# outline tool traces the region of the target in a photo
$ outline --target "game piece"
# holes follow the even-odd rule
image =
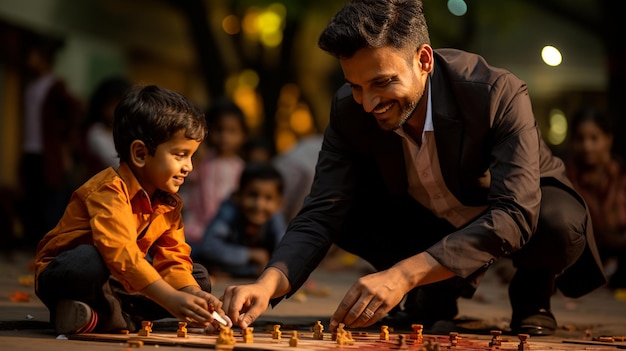
[[[153,321],[142,321],[142,328],[138,333],[139,336],[150,336],[150,332],[152,332]]]
[[[458,337],[458,332],[450,332],[449,335],[450,344],[450,348],[456,348],[458,344],[459,336]]]
[[[352,345],[354,344],[354,340],[350,332],[345,330],[345,324],[341,322],[334,333],[335,337],[335,340],[338,345]]]
[[[247,327],[241,330],[241,333],[243,340],[244,343],[253,343],[253,332],[254,328],[252,327]]]
[[[518,334],[518,337],[520,341],[520,343],[518,346],[518,351],[525,351],[530,350],[530,347],[527,340],[531,336],[528,334]]]
[[[398,337],[398,341],[396,345],[392,347],[393,349],[400,350],[408,350],[409,348],[406,342],[406,335],[402,334],[401,333]]]
[[[296,330],[294,330],[293,332],[292,330],[292,335],[289,341],[289,346],[292,347],[297,347],[298,345],[298,334]]]
[[[389,327],[386,325],[382,325],[381,327],[380,338],[378,339],[382,340],[387,341],[389,340]]]
[[[276,340],[280,340],[282,332],[280,330],[280,325],[277,324],[273,326],[272,337],[272,338]]]
[[[119,330],[118,333],[121,334],[127,335],[131,333],[130,332],[128,329],[121,329],[123,330]]]
[[[423,340],[423,325],[421,324],[413,324],[411,325],[413,332],[409,335],[409,339],[414,340],[414,344],[422,344]]]
[[[489,346],[493,348],[496,347],[498,347],[502,345],[502,337],[501,339],[502,331],[500,330],[491,330],[490,333],[492,336],[492,338],[490,342],[489,341]]]
[[[313,339],[319,340],[323,340],[323,334],[324,326],[322,325],[320,320],[319,319],[313,327]]]
[[[440,349],[440,343],[438,342],[434,342],[431,340],[429,340],[419,348],[418,351],[439,351]]]
[[[186,325],[187,327],[187,322],[181,322],[183,321],[179,322],[178,321],[177,337],[183,337],[183,338],[187,337],[187,330]]]
[[[216,341],[216,345],[234,345],[236,342],[233,332],[232,328],[225,326],[220,327],[220,332],[218,337]]]
[[[139,340],[128,340],[127,343],[129,347],[134,348],[138,348],[143,347],[144,343],[143,341]]]

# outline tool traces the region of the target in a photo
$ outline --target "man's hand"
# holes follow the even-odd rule
[[[344,323],[347,327],[354,328],[370,326],[388,313],[393,307],[399,303],[410,288],[396,272],[392,270],[386,270],[379,272],[367,275],[358,279],[346,294],[333,315],[330,324],[330,329],[335,330],[340,323]]]
[[[268,309],[270,299],[284,295],[289,291],[290,287],[287,279],[283,273],[277,269],[273,268],[267,268],[255,283],[243,285],[227,287],[222,298],[224,310],[231,320],[233,324],[242,328],[246,328]]]
[[[433,283],[453,277],[455,274],[440,264],[428,253],[423,252],[401,261],[389,269],[362,277],[350,288],[334,313],[330,323],[330,328],[334,330],[340,323],[344,323],[347,327],[353,328],[370,326],[388,313],[390,309],[399,303],[407,292],[417,286]]]

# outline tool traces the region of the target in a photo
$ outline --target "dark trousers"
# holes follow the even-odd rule
[[[511,255],[514,265],[517,269],[509,290],[511,302],[514,313],[522,314],[541,308],[550,309],[550,298],[555,288],[555,277],[579,258],[586,244],[585,233],[587,215],[584,206],[567,191],[553,186],[542,186],[542,202],[537,229],[527,244],[519,251]],[[366,224],[360,225],[357,217],[349,219],[354,226],[345,226],[356,230],[345,231],[337,243],[342,248],[363,258],[379,270],[387,269],[399,261],[424,251],[456,229],[446,221],[436,217],[429,211],[411,198],[407,196],[404,200],[391,203],[383,203],[373,206],[370,202],[358,211],[358,217],[368,219]],[[457,277],[448,280],[415,288],[407,296],[404,308],[419,308],[420,313],[443,315],[450,318],[456,314],[456,299],[460,296],[470,297],[476,287],[471,280],[463,281]],[[373,225],[371,218],[380,218],[379,225]],[[485,272],[477,272],[478,278]]]
[[[141,320],[153,320],[172,317],[170,313],[154,302],[141,294],[127,292],[119,281],[113,277],[96,248],[91,245],[81,245],[74,249],[63,252],[56,257],[39,275],[37,283],[37,295],[50,311],[50,321],[54,322],[56,315],[56,305],[59,300],[68,299],[81,301],[86,303],[97,312],[99,318],[97,330],[102,332],[126,329],[134,331],[141,326]],[[211,292],[211,284],[208,272],[202,265],[194,264],[193,275],[203,291]]]

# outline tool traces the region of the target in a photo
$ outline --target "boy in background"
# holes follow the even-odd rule
[[[203,115],[180,94],[155,86],[133,88],[116,107],[113,133],[115,145],[120,161],[119,169],[108,168],[95,175],[74,192],[61,220],[39,243],[36,256],[36,294],[49,309],[50,318],[59,334],[84,333],[94,331],[107,332],[126,329],[135,332],[144,319],[150,320],[174,316],[187,322],[208,325],[213,321],[210,311],[211,306],[223,314],[220,301],[210,293],[211,285],[206,268],[192,262],[189,245],[185,241],[181,216],[182,202],[177,192],[192,169],[191,158],[206,135],[206,123]]]
[[[281,175],[272,165],[265,163],[248,163],[243,170],[240,178],[238,190],[233,193],[232,197],[222,203],[216,216],[206,229],[200,246],[191,253],[193,259],[207,264],[224,274],[235,277],[257,277],[265,267],[273,251],[285,232],[286,224],[280,208],[282,204],[283,192],[283,180]]]

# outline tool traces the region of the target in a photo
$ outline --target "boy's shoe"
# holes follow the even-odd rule
[[[57,303],[55,318],[55,329],[58,334],[69,334],[88,333],[93,331],[97,325],[98,317],[96,312],[89,306],[85,303],[74,300],[62,300]]]

